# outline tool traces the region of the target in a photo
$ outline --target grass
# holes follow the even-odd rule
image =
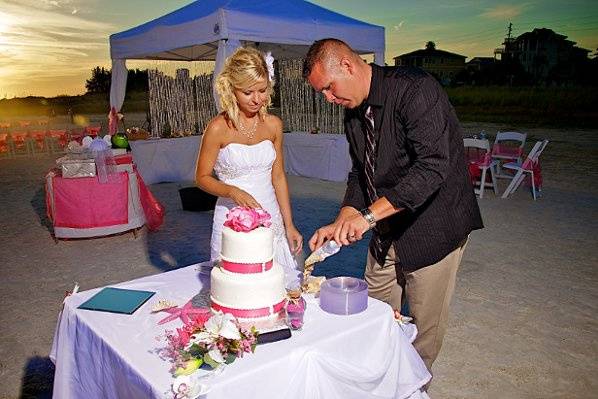
[[[598,110],[595,106],[598,102],[598,91],[587,87],[543,88],[539,87],[469,86],[445,88],[461,121],[491,122],[524,126],[598,128]],[[108,114],[109,105],[108,94],[87,94],[78,96],[60,96],[51,98],[31,97],[0,100],[0,119],[37,115],[41,116],[50,115],[53,110],[56,115],[67,115],[69,107],[76,114]],[[123,113],[146,113],[148,109],[148,94],[144,92],[129,92],[126,97],[123,108]]]
[[[446,89],[451,102],[454,106],[461,121],[470,121],[504,123],[533,126],[552,127],[598,127],[598,110],[595,105],[598,101],[598,92],[589,88],[574,87],[568,88],[512,87],[502,87],[498,86],[480,87],[465,86]]]

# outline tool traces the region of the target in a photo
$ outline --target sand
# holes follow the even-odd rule
[[[533,202],[530,192],[523,187],[511,198],[504,200],[489,191],[479,202],[487,228],[472,234],[459,273],[448,330],[442,351],[434,367],[435,377],[430,392],[432,398],[585,398],[598,396],[598,252],[597,248],[598,217],[598,130],[519,129],[528,133],[529,148],[537,138],[552,140],[541,158],[544,178],[542,197]],[[53,367],[48,358],[60,305],[65,292],[78,282],[83,290],[157,273],[208,259],[211,213],[183,212],[178,196],[179,183],[153,184],[151,190],[167,208],[166,221],[160,232],[148,233],[144,228],[136,240],[132,234],[93,239],[54,242],[50,234],[51,226],[45,215],[43,176],[57,156],[39,155],[34,158],[0,159],[0,300],[4,307],[0,315],[0,397],[51,397]],[[345,185],[298,177],[289,177],[296,224],[307,239],[319,225],[333,219]],[[348,248],[316,269],[316,274],[361,276],[365,256],[365,241]],[[491,134],[510,127],[485,124],[464,124],[465,132],[472,133],[483,129]],[[501,191],[506,187],[506,181],[500,181]]]

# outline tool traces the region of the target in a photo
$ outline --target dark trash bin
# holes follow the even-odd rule
[[[197,187],[188,187],[179,189],[179,194],[181,199],[182,205],[183,210],[190,211],[195,211],[197,212],[213,210],[217,201],[217,197],[206,192],[202,190]]]

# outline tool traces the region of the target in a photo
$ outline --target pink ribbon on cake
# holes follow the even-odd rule
[[[221,266],[226,270],[234,273],[247,274],[261,273],[267,271],[271,269],[273,265],[273,260],[267,262],[259,263],[239,263],[221,260]]]
[[[236,317],[245,318],[252,318],[265,317],[280,312],[284,307],[286,300],[286,298],[280,302],[274,305],[273,306],[273,311],[271,312],[269,307],[254,309],[235,309],[222,306],[214,302],[211,303],[211,308],[216,311],[221,311],[224,313],[229,313]]]

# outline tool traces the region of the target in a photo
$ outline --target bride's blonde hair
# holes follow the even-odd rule
[[[234,92],[235,89],[243,90],[251,86],[261,79],[265,79],[267,83],[266,95],[266,99],[259,111],[259,116],[262,121],[267,113],[267,109],[271,104],[271,99],[273,91],[273,84],[269,77],[268,68],[265,60],[263,54],[254,48],[250,47],[241,47],[234,52],[226,61],[222,70],[216,79],[215,86],[218,95],[221,109],[225,112],[229,120],[231,120],[236,128],[238,128],[239,116],[239,109]]]

